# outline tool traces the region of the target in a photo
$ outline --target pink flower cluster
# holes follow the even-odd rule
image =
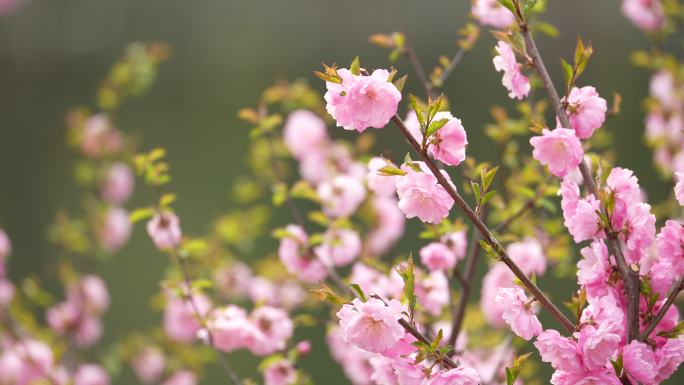
[[[531,88],[528,78],[522,74],[521,67],[517,61],[513,50],[510,45],[500,40],[496,47],[498,55],[494,57],[493,62],[495,68],[497,72],[503,71],[502,85],[509,91],[508,97],[521,100],[527,96]]]
[[[324,97],[327,103],[326,108],[328,112],[336,120],[337,124],[347,130],[365,131],[368,127],[383,128],[396,113],[401,97],[401,93],[389,80],[390,73],[386,70],[375,70],[370,76],[355,75],[346,69],[342,69],[338,71],[341,83],[325,82],[328,90]]]
[[[57,304],[47,310],[46,317],[49,326],[59,335],[67,335],[75,341],[79,346],[86,347],[92,346],[101,336],[103,327],[100,317],[107,309],[109,305],[109,295],[105,283],[100,277],[93,275],[87,275],[68,287],[65,301]]]
[[[669,177],[676,172],[684,170],[684,120],[684,88],[674,75],[669,70],[663,69],[654,74],[651,78],[650,87],[650,95],[647,115],[645,119],[646,139],[654,151],[654,162],[665,176]]]

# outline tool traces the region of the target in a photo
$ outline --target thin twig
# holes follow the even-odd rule
[[[494,227],[494,231],[499,233],[503,231],[509,227],[514,221],[523,216],[526,212],[534,207],[537,199],[537,197],[529,199],[522,207],[508,218],[502,222],[501,222]]]
[[[214,344],[214,338],[211,330],[207,325],[206,318],[201,313],[197,304],[196,303],[192,294],[192,279],[190,275],[189,270],[184,258],[177,255],[175,251],[170,253],[175,262],[179,265],[187,291],[187,296],[183,296],[190,304],[195,317],[206,332],[207,338],[207,344],[215,351],[220,363],[229,377],[233,385],[243,385],[242,381],[225,357],[222,352],[217,349]]]
[[[684,288],[684,273],[682,275],[671,289],[666,301],[661,307],[659,311],[648,326],[640,336],[639,340],[646,341],[664,317],[669,309],[674,303],[676,299],[679,294]]]
[[[419,341],[429,345],[432,343],[418,331],[415,326],[411,324],[404,318],[399,319],[399,324],[408,332],[412,335]],[[460,365],[445,355],[441,357],[442,362],[447,366],[451,368],[456,368]]]
[[[574,325],[549,299],[525,274],[510,257],[488,228],[479,217],[477,213],[470,207],[445,177],[435,163],[421,147],[419,143],[414,139],[408,129],[396,114],[392,119],[393,123],[398,127],[411,147],[415,150],[431,171],[438,181],[477,229],[482,234],[482,238],[493,250],[502,262],[507,265],[514,274],[550,314],[569,332],[574,331]]]
[[[458,65],[464,57],[467,50],[461,47],[454,55],[451,60],[448,66],[444,70],[440,76],[435,83],[441,87],[443,84]]]
[[[433,84],[429,80],[423,67],[417,55],[412,47],[407,42],[404,47],[403,51],[405,55],[411,63],[418,78],[424,88],[426,92],[428,97],[433,97],[433,93],[434,89]]]

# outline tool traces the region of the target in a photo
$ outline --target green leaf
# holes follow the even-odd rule
[[[333,290],[328,286],[322,283],[320,289],[314,289],[310,290],[310,293],[319,300],[328,302],[337,305],[341,305],[350,302],[344,298],[339,295]]]
[[[351,288],[357,295],[361,300],[362,302],[366,302],[367,300],[366,295],[358,284],[355,283],[350,285]]]
[[[159,202],[159,206],[163,209],[167,207],[177,199],[176,195],[172,193],[169,193],[165,194],[161,197]]]
[[[684,332],[684,321],[680,321],[674,328],[668,331],[662,331],[657,334],[657,335],[661,337],[672,338],[676,338],[683,334]]]
[[[421,132],[425,132],[426,124],[425,118],[423,114],[423,112],[419,105],[417,98],[413,94],[409,94],[409,97],[412,108],[416,114],[421,127]]]
[[[358,56],[356,56],[350,65],[350,72],[354,75],[360,75],[360,61]]]
[[[495,195],[496,191],[497,190],[491,190],[484,194],[479,204],[482,207],[484,207],[489,200]]]
[[[510,368],[506,367],[506,375],[507,385],[513,385],[515,382],[517,377]]]
[[[388,165],[378,169],[378,173],[381,175],[386,176],[402,176],[407,174],[406,172],[397,167],[393,165]]]
[[[432,342],[430,346],[433,350],[438,348],[439,344],[443,338],[443,330],[440,328],[437,335],[433,341]]]
[[[574,71],[573,66],[569,64],[566,60],[561,58],[562,59],[560,59],[564,77],[565,81],[566,88],[570,88],[571,87],[574,75]]]
[[[585,53],[585,47],[581,37],[578,36],[575,50],[574,55],[574,63],[577,64],[580,62]]]
[[[523,13],[526,18],[528,15],[533,9],[537,3],[539,1],[535,0],[529,0],[524,4],[523,9]]]
[[[483,173],[481,176],[481,180],[484,192],[488,190],[499,168],[499,166],[495,166],[485,172],[483,168]]]
[[[560,34],[559,30],[554,26],[548,23],[539,21],[536,21],[533,25],[533,26],[535,30],[548,36],[554,38],[558,37]]]
[[[401,92],[403,89],[405,85],[405,83],[407,79],[407,75],[403,75],[403,76],[395,80],[393,83],[397,89]]]
[[[282,183],[278,183],[273,185],[272,192],[272,204],[277,207],[283,206],[288,197],[288,189],[286,184]]]
[[[474,182],[470,182],[471,186],[472,189],[477,201],[479,202],[481,195],[481,191],[480,186],[479,184]]]
[[[150,207],[146,207],[144,208],[140,208],[133,211],[129,216],[129,221],[133,224],[150,218],[154,216],[156,210]]]
[[[445,125],[449,122],[449,119],[439,119],[441,120],[431,121],[430,124],[427,129],[426,136],[429,137],[435,133]]]
[[[415,310],[416,303],[415,288],[415,283],[414,264],[412,254],[408,258],[408,262],[399,265],[395,269],[402,279],[404,283],[404,296],[408,303],[409,311],[410,322],[413,322],[413,318]]]

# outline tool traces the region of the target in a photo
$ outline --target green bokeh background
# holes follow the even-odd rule
[[[232,178],[243,170],[248,127],[235,118],[237,109],[254,104],[263,89],[277,79],[303,77],[322,88],[310,73],[323,62],[347,63],[357,54],[368,67],[386,67],[386,52],[366,43],[371,33],[404,31],[429,69],[440,54],[452,55],[456,49],[457,31],[466,21],[470,1],[406,0],[241,0],[29,0],[12,14],[0,17],[0,225],[8,231],[14,243],[14,256],[9,266],[13,279],[32,274],[54,277],[56,251],[45,239],[45,232],[58,209],[78,209],[78,194],[70,179],[75,156],[64,146],[64,116],[69,107],[92,103],[100,80],[130,41],[166,41],[175,49],[170,61],[162,65],[158,81],[147,95],[126,105],[118,120],[124,130],[142,133],[146,148],[166,146],[174,178],[170,188],[180,195],[176,205],[186,232],[201,233],[218,214],[230,208],[229,190]],[[653,200],[663,199],[669,187],[660,182],[651,165],[651,154],[643,144],[643,113],[640,103],[648,88],[648,75],[627,62],[631,51],[650,46],[647,38],[619,14],[619,0],[550,0],[546,19],[562,31],[559,39],[539,38],[539,46],[555,80],[560,81],[559,57],[570,57],[578,34],[592,41],[595,53],[581,83],[594,85],[610,101],[613,90],[623,95],[622,113],[608,122],[607,129],[615,132],[619,165],[633,169]],[[157,324],[161,316],[146,309],[167,261],[153,249],[139,226],[122,254],[99,267],[110,286],[113,304],[105,319],[107,326],[105,341],[113,342],[129,331]],[[444,87],[452,102],[452,112],[463,120],[471,141],[469,152],[482,159],[495,157],[482,132],[492,103],[512,107],[490,61],[494,41],[484,30],[475,50],[468,54]],[[321,331],[309,331],[316,353],[305,364],[318,384],[348,384],[339,369],[330,364]],[[230,356],[242,375],[254,375],[254,362],[244,353]],[[574,287],[572,282],[551,284],[546,285],[558,297],[566,297]],[[398,135],[385,135],[382,143],[398,153],[405,151]],[[218,369],[212,369],[203,384],[226,384]],[[407,87],[417,89],[412,70],[401,60],[396,67],[411,77]],[[127,370],[115,384],[136,383]],[[150,197],[139,191],[131,205],[146,202]],[[408,246],[419,245],[414,235],[410,235]],[[338,131],[340,137],[353,138],[353,134]],[[681,377],[667,383],[683,383]]]

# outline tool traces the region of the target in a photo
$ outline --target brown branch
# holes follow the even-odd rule
[[[520,7],[519,0],[514,0],[518,23],[525,42],[527,54],[531,57],[533,65],[540,77],[556,114],[562,126],[571,129],[571,125],[552,81],[534,40],[524,19]],[[627,315],[628,341],[638,337],[639,327],[638,313],[639,299],[639,289],[640,285],[638,273],[635,274],[625,261],[619,240],[614,237],[608,237],[608,247],[615,256],[619,271],[625,283],[625,290],[629,302]],[[585,189],[598,199],[596,186],[590,170],[583,158],[578,166],[583,177]],[[606,212],[602,204],[601,211]]]
[[[661,321],[665,316],[670,307],[673,305],[675,300],[679,294],[684,288],[684,273],[682,275],[671,289],[666,301],[662,306],[659,311],[648,326],[640,336],[639,340],[646,341]]]
[[[426,92],[428,97],[433,97],[434,90],[434,86],[429,80],[423,67],[417,55],[412,47],[407,43],[403,47],[403,52],[410,62],[418,78]]]
[[[419,341],[425,344],[430,345],[431,341],[424,337],[416,327],[401,317],[398,322],[406,331],[412,335]],[[445,355],[442,355],[440,358],[444,365],[450,368],[457,368],[460,364],[454,361]]]
[[[479,258],[480,252],[480,245],[479,243],[480,235],[477,231],[473,231],[470,241],[468,253],[466,260],[465,275],[462,279],[461,285],[462,287],[461,294],[457,306],[452,309],[452,327],[448,342],[449,345],[455,347],[460,331],[462,327],[471,291],[471,285]],[[455,266],[454,271],[455,273],[457,271]]]
[[[524,273],[515,263],[506,252],[498,241],[476,213],[458,193],[441,172],[435,163],[421,147],[419,143],[413,138],[408,129],[396,114],[392,119],[393,123],[398,127],[411,147],[417,152],[436,178],[438,181],[477,229],[482,234],[482,238],[494,251],[502,262],[507,265],[514,274],[550,314],[569,332],[574,331],[574,325]]]

